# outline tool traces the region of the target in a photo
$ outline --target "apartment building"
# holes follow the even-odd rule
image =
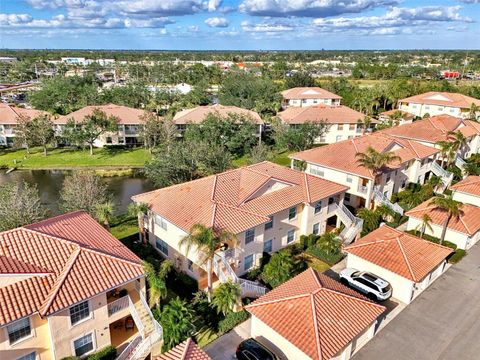
[[[145,277],[141,260],[85,212],[79,211],[62,215],[29,225],[0,233],[0,359],[5,360],[41,360],[60,359],[72,356],[86,356],[111,345],[117,348],[117,352],[125,359],[127,355],[140,358],[157,352],[162,336],[162,328],[154,319],[145,300]]]
[[[7,104],[3,103],[0,103],[0,146],[13,146],[14,142],[15,134],[15,128],[17,125],[20,118],[30,119],[30,120],[43,115],[47,115],[48,113],[39,110],[22,108]]]
[[[340,235],[343,241],[350,242],[360,233],[362,224],[343,205],[343,200],[347,186],[342,185],[268,162],[264,162],[139,195],[132,197],[134,202],[148,204],[150,210],[146,219],[146,226],[151,244],[164,256],[172,259],[179,270],[183,271],[198,281],[200,288],[206,287],[206,274],[203,254],[197,250],[188,251],[178,243],[189,233],[192,226],[199,223],[217,230],[225,230],[236,235],[236,244],[224,244],[215,257],[213,267],[215,274],[220,281],[232,280],[240,283],[244,290],[253,284],[239,277],[259,265],[264,252],[272,253],[299,241],[300,236],[304,234],[322,234],[327,230],[345,224],[345,228]]]
[[[108,145],[138,145],[143,143],[142,136],[143,118],[146,111],[125,106],[112,104],[107,105],[87,106],[71,113],[60,117],[54,120],[57,134],[61,134],[66,124],[71,120],[77,123],[81,123],[86,116],[92,115],[95,109],[102,111],[108,116],[112,116],[118,119],[118,130],[114,132],[108,132],[101,135],[95,142],[94,146],[101,147]]]
[[[289,107],[282,111],[277,115],[281,122],[294,127],[308,122],[315,123],[324,123],[326,126],[326,131],[316,142],[320,144],[329,144],[356,137],[371,131],[371,128],[366,129],[363,123],[365,115],[348,107],[341,105],[327,106],[329,105],[314,105],[306,107]]]
[[[470,111],[472,104],[480,107],[480,100],[475,98],[458,93],[440,92],[433,91],[409,97],[399,100],[399,109],[410,113],[418,117],[423,117],[428,114],[430,116],[442,115],[442,114],[465,118],[470,118]],[[477,119],[480,118],[480,110],[475,113]]]
[[[237,116],[253,122],[257,125],[256,135],[261,136],[264,124],[264,123],[259,114],[253,111],[234,106],[226,106],[218,104],[201,106],[193,108],[187,109],[177,112],[173,119],[173,121],[181,135],[188,125],[189,124],[200,124],[210,115],[214,115],[222,118],[226,118],[230,116]]]
[[[319,87],[296,87],[281,92],[283,98],[282,103],[282,108],[295,107],[303,107],[315,105],[324,104],[330,106],[336,105],[340,105],[342,97]]]
[[[423,184],[430,175],[432,164],[439,156],[439,150],[417,142],[395,138],[379,132],[300,152],[291,155],[293,168],[297,161],[305,162],[305,172],[324,179],[337,182],[348,187],[344,202],[354,208],[365,207],[369,208],[374,204],[384,204],[390,207],[396,212],[403,213],[401,207],[389,201],[393,193],[404,189],[408,183],[413,182]],[[397,161],[382,169],[379,175],[359,164],[357,154],[365,152],[370,147],[381,153],[391,152],[400,157],[401,161]]]
[[[402,125],[412,123],[415,117],[416,116],[408,112],[396,109],[392,110],[386,111],[379,114],[378,118],[381,123],[386,124],[391,124],[394,126]]]
[[[452,191],[452,195],[453,199],[462,203],[466,204],[470,204],[476,206],[480,208],[480,176],[467,176],[466,178],[452,186],[448,187]]]

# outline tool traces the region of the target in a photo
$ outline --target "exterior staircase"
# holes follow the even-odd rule
[[[348,208],[342,204],[333,203],[329,205],[328,211],[329,213],[334,212],[340,220],[345,226],[344,230],[338,236],[341,242],[345,244],[348,244],[354,241],[357,236],[361,232],[363,225],[363,220],[359,218],[352,214]]]
[[[434,161],[431,166],[431,170],[435,175],[440,177],[442,181],[442,185],[438,188],[439,192],[443,193],[448,187],[451,183],[453,179],[453,173],[451,173],[442,168],[438,163]]]
[[[404,211],[402,207],[397,203],[393,203],[382,193],[378,187],[373,188],[373,194],[375,202],[380,203],[378,204],[384,205],[388,207],[395,212],[403,216]]]
[[[213,262],[213,271],[217,276],[221,283],[230,282],[239,284],[242,292],[242,297],[248,297],[257,298],[263,295],[267,292],[267,288],[256,282],[240,278],[237,276],[230,263],[231,261],[235,261],[235,253],[234,249],[230,249],[226,251],[217,252],[214,257]]]

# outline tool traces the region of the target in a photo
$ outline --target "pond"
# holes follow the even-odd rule
[[[11,182],[21,182],[25,181],[31,184],[36,184],[39,192],[42,203],[46,205],[49,210],[49,216],[54,216],[61,213],[59,206],[60,198],[59,193],[62,187],[63,179],[72,171],[56,170],[20,170],[14,171],[8,174],[4,170],[0,170],[0,185]],[[116,206],[116,214],[125,212],[129,203],[131,202],[131,196],[141,193],[153,190],[155,188],[152,182],[141,175],[140,171],[137,171],[131,176],[102,177],[102,181],[107,185],[107,190]]]

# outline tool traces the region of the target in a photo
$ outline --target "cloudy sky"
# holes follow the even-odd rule
[[[93,48],[116,49],[187,49],[191,50],[254,49],[270,50],[309,49],[415,49],[423,48],[442,49],[480,49],[480,0],[0,0],[0,47],[5,48]]]

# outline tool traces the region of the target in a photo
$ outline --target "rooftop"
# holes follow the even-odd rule
[[[22,108],[7,104],[3,103],[0,103],[0,124],[17,124],[20,117],[24,117],[30,119],[30,120],[36,117],[43,115],[47,115],[49,113],[39,110]]]
[[[155,360],[212,360],[201,348],[199,348],[191,338],[189,338],[173,348],[169,351],[154,359]]]
[[[342,97],[319,87],[297,87],[286,90],[282,91],[282,95],[284,99],[341,99]]]
[[[469,194],[480,197],[480,176],[467,176],[467,177],[456,184],[449,187],[452,191],[453,190],[460,192]]]
[[[201,123],[208,115],[213,114],[217,115],[221,117],[227,117],[231,114],[234,114],[247,117],[257,124],[263,124],[263,121],[259,115],[259,114],[253,111],[238,107],[234,106],[226,106],[218,104],[213,105],[201,106],[193,108],[180,111],[175,115],[173,120],[174,124]]]
[[[355,291],[326,276],[310,268],[309,269],[271,291],[244,308],[259,319],[312,359],[330,359],[343,350],[354,338],[365,330],[387,309],[379,304],[372,302]]]
[[[307,122],[324,122],[330,124],[356,124],[364,119],[365,115],[346,106],[341,105],[337,106],[319,105],[313,105],[315,106],[301,107],[290,107],[279,113],[278,116],[285,122],[289,124],[301,124]]]
[[[470,108],[472,103],[480,106],[480,100],[459,93],[439,92],[432,91],[421,94],[409,97],[399,100],[399,102],[413,103],[433,105],[441,105],[451,107]]]
[[[112,116],[118,118],[118,124],[130,124],[134,125],[143,123],[142,118],[146,112],[143,110],[137,109],[121,105],[109,104],[103,105],[87,106],[80,109],[69,114],[60,117],[53,122],[60,124],[66,124],[69,120],[73,119],[77,123],[83,121],[86,116],[92,115],[94,110],[98,109],[104,112],[108,116]]]

